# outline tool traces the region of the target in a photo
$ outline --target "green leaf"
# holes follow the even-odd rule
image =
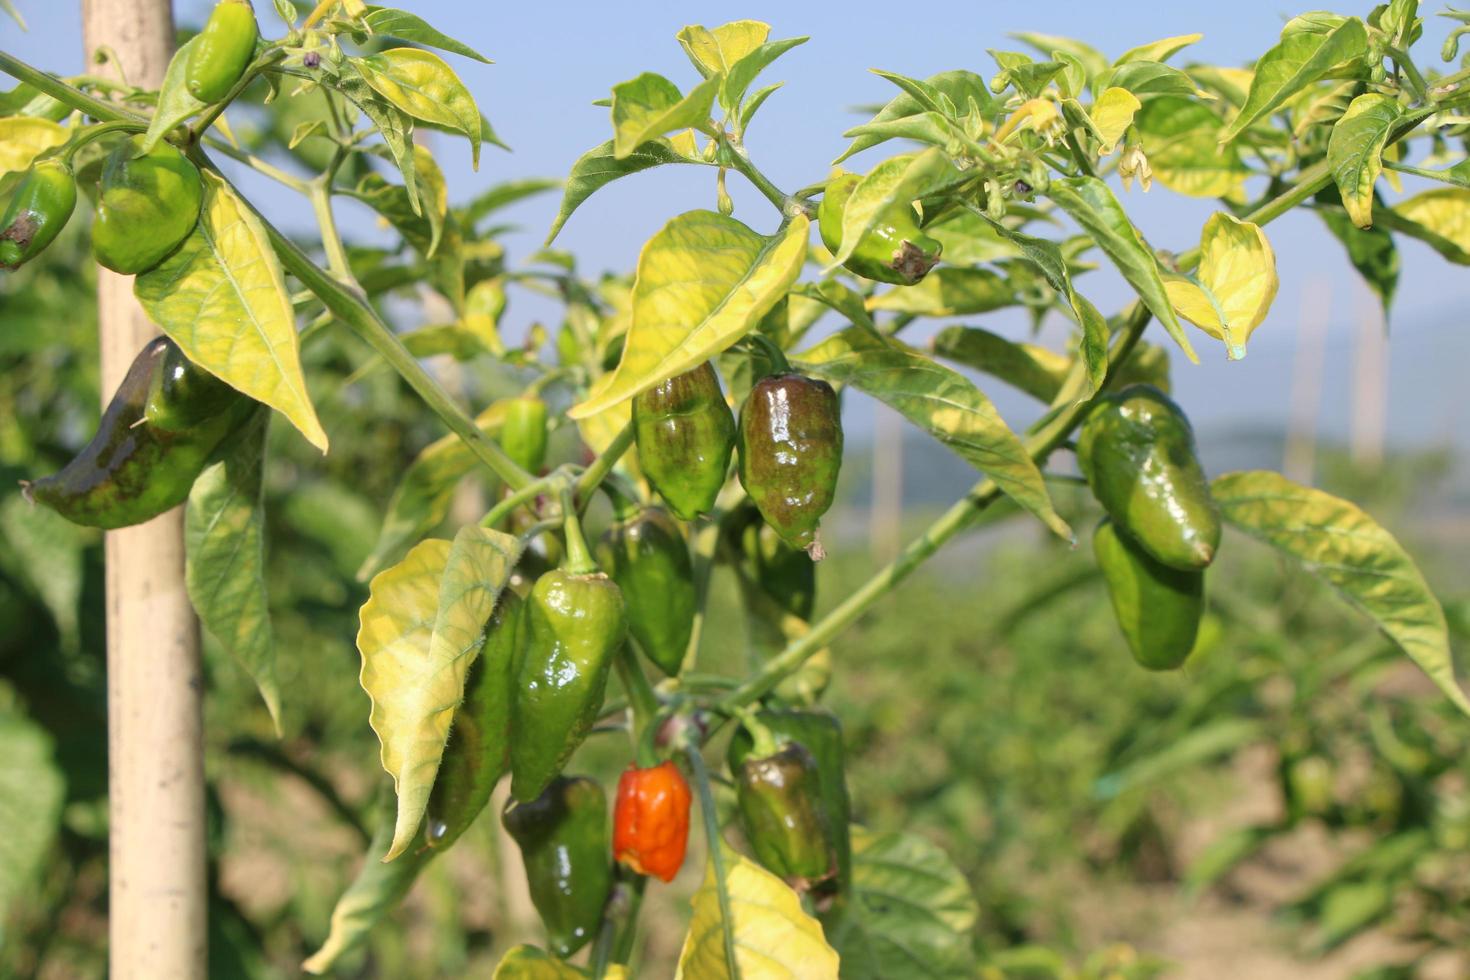
[[[28,30],[26,22],[14,4],[12,0],[0,0],[0,9],[3,9],[5,13],[13,19],[22,30]]]
[[[1116,59],[1115,66],[1139,61],[1164,62],[1179,51],[1203,39],[1203,34],[1195,33],[1165,38],[1130,49]]]
[[[203,206],[195,229],[179,248],[155,268],[136,277],[133,291],[150,318],[179,345],[190,360],[249,396],[280,411],[315,446],[325,453],[329,444],[307,392],[301,368],[294,314],[279,263],[259,219],[220,176],[206,170],[200,173],[204,184]]]
[[[951,316],[981,313],[1013,305],[1018,302],[1014,287],[1003,277],[989,269],[943,266],[932,271],[914,286],[894,288],[871,298],[867,303],[869,310],[885,310],[924,316]]]
[[[1007,426],[988,398],[967,378],[900,343],[858,328],[847,328],[793,358],[801,370],[833,382],[850,385],[884,402],[987,475],[1005,492],[1065,540],[1073,537],[1070,527],[1056,514],[1039,470],[1023,444]]]
[[[846,137],[877,136],[884,140],[898,138],[927,143],[943,148],[948,153],[957,154],[963,148],[965,139],[956,126],[939,112],[927,111],[885,121],[865,123],[847,130],[842,135]]]
[[[1328,163],[1345,207],[1350,217],[1359,228],[1371,228],[1374,185],[1381,171],[1383,151],[1393,127],[1402,114],[1402,109],[1395,99],[1375,93],[1365,93],[1355,98],[1332,128],[1328,146]]]
[[[158,96],[158,101],[143,141],[142,152],[149,152],[176,126],[206,108],[207,104],[194,97],[188,90],[185,77],[188,61],[199,39],[197,34],[177,49],[169,63]]]
[[[1047,404],[1051,403],[1060,390],[1070,368],[1070,359],[1049,349],[1031,344],[1014,342],[982,328],[958,326],[951,326],[938,333],[931,344],[936,355],[989,374]]]
[[[763,44],[743,56],[730,67],[721,86],[719,99],[722,105],[729,109],[734,109],[739,105],[750,85],[760,73],[776,59],[789,50],[806,42],[810,38],[803,36]]]
[[[733,218],[707,211],[690,211],[673,219],[643,245],[632,294],[631,323],[620,363],[608,385],[568,411],[568,418],[585,420],[676,374],[691,369],[743,336],[783,297],[800,272],[809,241],[809,221],[799,214],[774,236],[765,238]]]
[[[1226,716],[1206,723],[1167,743],[1158,750],[1130,762],[1125,766],[1098,779],[1092,791],[1099,800],[1113,799],[1126,792],[1144,787],[1186,770],[1191,770],[1265,737],[1266,727],[1259,720]]]
[[[808,283],[798,284],[792,288],[791,294],[807,297],[823,304],[845,317],[854,324],[870,331],[876,331],[877,328],[865,305],[863,296],[839,280],[829,279],[815,284]]]
[[[1186,871],[1182,882],[1186,895],[1195,896],[1207,889],[1239,864],[1254,855],[1282,831],[1273,825],[1256,825],[1227,831],[1208,845],[1190,864]]]
[[[189,496],[185,522],[186,588],[201,623],[246,670],[254,680],[279,735],[281,731],[279,686],[277,682],[275,638],[270,616],[265,570],[266,536],[263,491],[264,450],[269,414],[260,410],[234,440],[223,459],[208,465],[195,482]]]
[[[395,227],[414,248],[427,259],[434,258],[443,236],[448,210],[447,187],[442,172],[426,147],[416,145],[413,149],[418,196],[416,201],[405,185],[392,184],[375,171],[365,174],[355,187],[339,191],[366,204]]]
[[[674,143],[666,139],[655,139],[643,143],[632,152],[621,157],[615,156],[613,140],[603,143],[583,154],[574,164],[566,182],[562,201],[555,219],[545,241],[548,246],[556,237],[572,213],[597,190],[619,178],[664,164],[701,162],[681,152]]]
[[[987,49],[1001,70],[991,81],[990,88],[993,93],[1003,92],[1006,87],[1013,86],[1017,92],[1029,98],[1037,98],[1066,67],[1064,63],[1057,61],[1034,62],[1029,56],[1021,53]]]
[[[984,113],[994,106],[994,98],[985,79],[970,71],[955,70],[938,73],[925,80],[923,84],[936,93],[945,95],[955,107],[965,106],[972,98]],[[926,111],[942,111],[938,104],[927,104],[906,90],[893,99],[872,119],[871,123],[883,123]],[[835,165],[863,150],[879,144],[889,137],[881,135],[867,134],[856,138],[842,154],[832,162]],[[881,76],[898,83],[903,77],[880,72]]]
[[[1470,703],[1455,680],[1445,614],[1412,559],[1386,530],[1353,504],[1268,471],[1247,471],[1222,475],[1212,483],[1212,492],[1225,520],[1297,560],[1307,570],[1336,588],[1348,601],[1371,617],[1383,632],[1413,660],[1457,708],[1470,715]]]
[[[1365,28],[1359,19],[1351,17],[1326,33],[1301,29],[1293,30],[1290,23],[1284,31],[1280,41],[1257,61],[1255,71],[1245,103],[1219,137],[1221,142],[1229,142],[1255,122],[1278,108],[1291,97],[1345,62],[1362,57],[1366,54],[1368,41]]]
[[[613,146],[615,159],[622,160],[641,149],[650,140],[684,129],[708,130],[711,107],[722,80],[720,75],[706,79],[684,96],[674,84],[656,73],[646,72],[633,79],[613,86],[610,112],[614,133]]]
[[[1196,84],[1186,73],[1170,66],[1151,61],[1134,61],[1118,66],[1096,82],[1098,89],[1121,88],[1137,96],[1148,95],[1171,95],[1194,96],[1198,90]]]
[[[972,936],[980,910],[964,876],[942,850],[918,835],[896,833],[874,834],[859,827],[853,827],[853,895],[851,906],[839,920],[832,939],[841,954],[844,980],[877,980],[881,978],[945,978],[974,975]]]
[[[478,52],[461,42],[438,31],[417,15],[398,9],[369,6],[363,21],[370,29],[372,33],[437,48],[487,64],[493,63]]]
[[[417,208],[419,198],[414,164],[415,150],[413,117],[383,98],[371,87],[353,58],[342,61],[336,87],[371,120],[390,151],[402,175],[412,203]]]
[[[1400,268],[1400,259],[1393,237],[1386,229],[1379,227],[1364,229],[1357,228],[1342,208],[1320,207],[1316,210],[1331,232],[1344,244],[1350,261],[1373,292],[1380,297],[1386,317],[1396,289]]]
[[[1154,254],[1106,184],[1094,177],[1074,177],[1051,182],[1048,194],[1088,234],[1093,238],[1138,294],[1141,300],[1191,360],[1197,364],[1198,359],[1169,301]]]
[[[402,47],[363,57],[347,59],[361,74],[366,83],[389,103],[410,117],[439,125],[465,135],[471,143],[473,165],[477,170],[482,136],[482,119],[473,97],[451,68],[437,55],[423,49]]]
[[[1381,207],[1377,209],[1378,222],[1393,230],[1425,242],[1450,261],[1462,265],[1470,265],[1470,190],[1457,187],[1446,187],[1423,192],[1400,202],[1390,209]]]
[[[391,787],[385,785],[377,802],[374,834],[356,877],[338,900],[332,912],[329,934],[319,949],[303,962],[302,970],[319,976],[330,971],[344,955],[354,950],[406,895],[420,871],[438,851],[425,846],[386,864],[383,860],[393,836],[396,805]]]
[[[1076,59],[1084,69],[1087,79],[1095,78],[1108,67],[1107,57],[1089,44],[1072,38],[1033,32],[1016,32],[1009,35],[1034,49],[1043,55],[1054,58],[1059,54]],[[1073,97],[1079,94],[1074,92]]]
[[[936,147],[917,154],[902,155],[883,161],[862,178],[848,199],[843,212],[840,247],[828,272],[847,260],[870,230],[884,221],[894,208],[910,205],[932,187],[956,172],[945,152]]]
[[[12,708],[0,708],[0,743],[6,747],[0,758],[0,925],[11,920],[18,904],[35,902],[37,879],[51,850],[60,825],[65,792],[64,776],[54,760],[51,738],[43,727]],[[6,938],[0,928],[0,943]]]
[[[496,211],[525,199],[561,187],[561,181],[548,178],[520,178],[499,183],[478,194],[467,204],[456,208],[456,213],[464,226],[471,229],[487,216]]]
[[[1134,119],[1155,178],[1173,191],[1193,197],[1233,197],[1239,194],[1250,173],[1234,144],[1219,144],[1216,139],[1220,120],[1209,107],[1191,98],[1161,96],[1147,100]]]
[[[77,652],[80,641],[78,607],[83,587],[83,553],[86,547],[97,540],[94,531],[72,523],[48,508],[31,506],[20,494],[9,494],[0,505],[0,535],[6,547],[0,549],[0,564],[14,580],[28,584],[52,616],[66,652]]]

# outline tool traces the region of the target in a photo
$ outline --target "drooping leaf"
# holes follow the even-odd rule
[[[639,150],[649,141],[685,129],[707,130],[711,108],[722,79],[718,76],[706,79],[684,96],[671,81],[656,73],[646,72],[633,79],[614,86],[610,111],[614,133],[613,154],[615,159],[622,160]]]
[[[1274,251],[1264,233],[1257,225],[1237,219],[1225,212],[1216,212],[1205,222],[1200,239],[1201,261],[1195,278],[1171,277],[1165,282],[1169,298],[1181,315],[1212,336],[1225,342],[1230,359],[1235,360],[1245,357],[1247,340],[1268,314],[1279,287]]]
[[[206,108],[207,104],[196,98],[188,90],[185,77],[188,62],[198,42],[197,34],[177,49],[169,63],[159,92],[157,105],[144,138],[142,152],[149,152],[176,126]]]
[[[826,942],[820,923],[803,910],[797,894],[778,877],[721,843],[726,887],[729,897],[735,943],[736,969],[744,980],[821,980],[838,978],[838,954]],[[723,924],[714,861],[707,862],[705,880],[692,899],[693,913],[676,972],[676,980],[734,980],[726,959]]]
[[[1154,254],[1106,184],[1094,177],[1073,177],[1052,182],[1048,195],[1092,237],[1138,294],[1143,302],[1192,361],[1197,363],[1198,359],[1170,303]]]
[[[275,637],[270,616],[265,569],[266,532],[263,493],[264,448],[269,414],[259,410],[231,445],[225,457],[207,467],[195,481],[189,497],[185,520],[186,588],[201,623],[252,676],[280,734],[280,695],[277,681]]]
[[[44,728],[12,707],[0,708],[0,742],[6,749],[0,756],[0,914],[9,919],[18,902],[34,900],[37,880],[60,827],[65,791],[65,777],[53,757],[52,740]]]
[[[932,271],[914,286],[897,287],[876,295],[867,301],[869,310],[884,310],[927,316],[951,316],[981,313],[1013,305],[1018,302],[1014,287],[1004,277],[989,269],[943,266]]]
[[[1375,93],[1364,93],[1353,100],[1345,112],[1332,127],[1328,147],[1328,162],[1343,203],[1355,225],[1364,229],[1372,225],[1373,189],[1382,167],[1382,153],[1394,125],[1403,113],[1396,99]]]
[[[1064,539],[1072,539],[1071,530],[1055,511],[1037,466],[1017,436],[1009,428],[986,396],[969,379],[898,342],[858,328],[847,328],[793,358],[802,371],[831,381],[851,385],[886,403],[990,477],[1004,491]]]
[[[608,387],[599,395],[585,400],[568,411],[569,418],[583,420],[672,376],[692,368],[743,336],[786,292],[799,273],[807,251],[810,224],[804,216],[795,216],[776,236],[764,237],[732,218],[708,211],[692,211],[674,218],[645,244],[639,259],[632,297],[632,319],[622,358]]]
[[[40,153],[66,142],[70,133],[66,128],[48,119],[25,116],[0,117],[0,174],[25,171]]]
[[[1267,471],[1245,471],[1222,475],[1212,483],[1212,492],[1224,518],[1233,525],[1298,560],[1305,569],[1335,587],[1349,602],[1367,614],[1425,673],[1456,707],[1470,715],[1470,704],[1455,678],[1444,611],[1410,556],[1390,533],[1354,504],[1312,488],[1299,485],[1276,473]]]
[[[895,207],[907,206],[942,179],[954,173],[954,166],[938,147],[921,152],[892,158],[877,165],[856,185],[843,210],[841,237],[841,245],[833,260],[834,267],[846,261],[871,229],[885,220]]]
[[[1399,254],[1392,235],[1382,227],[1363,229],[1356,227],[1343,209],[1328,207],[1317,209],[1327,227],[1344,244],[1350,261],[1372,291],[1379,297],[1387,316],[1397,285],[1400,269]]]
[[[1070,359],[1047,348],[1022,342],[1014,342],[982,328],[975,327],[951,326],[938,333],[931,344],[936,355],[989,374],[1048,404],[1055,398],[1070,368]]]
[[[1231,144],[1220,145],[1217,141],[1219,119],[1209,107],[1193,99],[1175,96],[1149,98],[1135,116],[1134,123],[1144,144],[1154,177],[1171,190],[1193,197],[1232,197],[1238,194],[1250,172],[1243,162],[1238,148]]]
[[[1457,264],[1470,265],[1470,188],[1446,187],[1422,192],[1396,204],[1391,209],[1379,208],[1376,212],[1381,223],[1392,229],[1425,242],[1450,261]]]
[[[549,246],[572,213],[597,190],[618,178],[663,164],[703,162],[681,152],[674,142],[663,138],[648,141],[637,147],[635,151],[620,158],[615,156],[613,141],[607,141],[583,154],[574,164],[566,182],[562,202],[545,242]]]
[[[876,834],[853,827],[853,898],[834,933],[833,941],[842,955],[842,976],[854,980],[875,980],[892,977],[940,979],[974,974],[972,936],[980,910],[966,879],[944,852],[920,836],[898,833]]]
[[[385,785],[377,802],[373,836],[356,877],[338,900],[332,912],[329,934],[319,949],[303,962],[302,970],[318,976],[331,970],[341,957],[355,949],[382,920],[391,912],[408,892],[420,871],[438,851],[427,847],[417,849],[391,862],[382,861],[391,842],[395,823],[396,804],[391,786]]]
[[[366,16],[362,19],[374,34],[394,38],[440,49],[488,64],[493,63],[478,52],[461,42],[438,31],[417,15],[398,9],[368,6]]]
[[[434,53],[418,48],[400,47],[359,58],[350,59],[370,87],[395,107],[412,118],[435,124],[463,134],[469,139],[472,151],[472,164],[477,170],[482,136],[482,120],[474,98],[451,68]]]
[[[1345,62],[1361,57],[1367,52],[1367,34],[1361,19],[1349,18],[1329,31],[1293,30],[1290,24],[1283,31],[1281,41],[1258,59],[1245,103],[1220,135],[1221,143],[1233,140],[1250,125],[1278,108],[1292,96]]]
[[[133,291],[150,318],[169,335],[192,361],[244,393],[280,411],[316,447],[326,453],[329,444],[307,392],[301,368],[294,314],[281,269],[262,224],[221,177],[203,170],[204,200],[197,226],[179,248],[156,267],[136,277]]]

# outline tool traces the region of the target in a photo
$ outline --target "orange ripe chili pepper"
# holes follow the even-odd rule
[[[614,813],[613,858],[641,874],[652,875],[667,883],[674,878],[684,861],[689,828],[691,793],[684,776],[671,760],[645,769],[631,764],[620,777]]]

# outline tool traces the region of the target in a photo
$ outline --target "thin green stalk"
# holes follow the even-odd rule
[[[575,493],[580,511],[584,511],[590,502],[593,492],[603,481],[635,441],[635,434],[633,426],[630,420],[617,435],[609,445],[578,478],[575,487]]]
[[[695,613],[691,627],[690,637],[681,664],[680,677],[697,663],[706,616],[706,609],[710,583],[720,532],[719,519],[722,513],[718,510],[700,525],[694,535],[692,554],[692,578],[695,591]]]
[[[703,759],[699,744],[689,744],[685,749],[699,801],[705,829],[710,860],[713,865],[717,897],[720,911],[726,964],[731,980],[739,980],[740,972],[735,943],[733,917],[725,870],[723,844],[708,771]]]
[[[146,128],[148,121],[146,116],[125,108],[119,104],[98,99],[75,88],[60,79],[39,70],[5,52],[0,51],[0,70],[73,108],[81,111],[99,121],[127,121],[142,122]]]
[[[1428,101],[1428,84],[1407,53],[1394,46],[1388,46],[1385,51],[1393,60],[1396,66],[1402,70],[1408,76],[1411,88],[1416,98],[1421,101]]]
[[[774,185],[754,164],[741,146],[736,145],[723,133],[718,140],[731,168],[742,174],[748,180],[785,216],[791,212],[787,209],[794,209],[810,218],[816,213],[814,207],[808,202],[787,195]]]
[[[598,566],[589,549],[582,531],[580,520],[573,502],[571,488],[563,487],[561,494],[563,529],[566,546],[566,552],[562,565],[563,569],[573,575],[590,575],[598,571]]]
[[[356,280],[351,270],[346,251],[336,224],[332,206],[329,180],[318,179],[310,182],[308,194],[318,222],[329,270],[345,283],[356,285]]]
[[[146,131],[146,124],[129,120],[120,120],[89,127],[84,130],[81,135],[69,144],[63,154],[64,161],[69,165],[77,152],[88,144],[113,132],[139,132]]]
[[[212,150],[250,167],[263,175],[304,196],[309,195],[310,189],[308,181],[289,174],[259,157],[232,146],[223,140],[212,136],[206,136],[202,141],[203,145]]]
[[[543,493],[548,493],[556,489],[558,483],[562,482],[566,477],[559,471],[533,481],[509,495],[489,510],[480,523],[482,527],[492,528],[517,508],[530,502]]]

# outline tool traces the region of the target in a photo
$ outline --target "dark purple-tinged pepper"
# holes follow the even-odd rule
[[[825,556],[817,535],[819,521],[833,501],[842,460],[843,436],[837,394],[827,382],[789,373],[765,377],[753,387],[740,413],[739,476],[745,491],[765,519],[791,547],[805,549],[814,561]]]
[[[673,377],[635,396],[632,411],[640,468],[675,515],[684,521],[709,512],[724,484],[736,435],[734,418],[724,398],[713,366],[708,361],[694,369]]]

